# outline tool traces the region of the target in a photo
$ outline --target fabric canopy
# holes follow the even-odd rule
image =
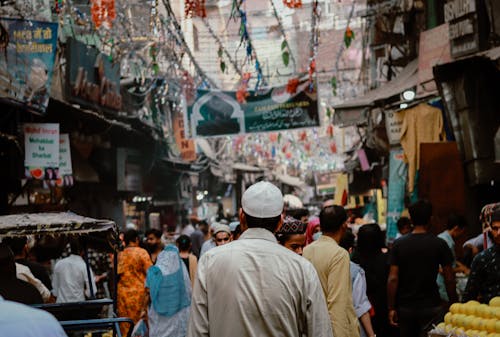
[[[62,212],[60,213],[30,213],[16,214],[4,216],[0,216],[0,236],[48,235],[83,234],[112,231],[116,233],[116,224],[110,220],[100,220],[81,216],[71,212]]]

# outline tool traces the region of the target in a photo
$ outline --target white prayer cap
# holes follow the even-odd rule
[[[224,232],[229,234],[229,235],[231,234],[230,227],[227,225],[223,224],[219,224],[215,229],[214,231],[214,235],[215,235],[220,232]]]
[[[244,212],[249,215],[256,218],[270,218],[279,216],[282,213],[284,204],[282,192],[276,186],[268,182],[261,181],[249,187],[244,193],[242,197],[242,207]]]

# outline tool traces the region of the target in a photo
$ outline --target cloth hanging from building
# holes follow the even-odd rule
[[[334,200],[334,204],[344,206],[347,204],[348,198],[348,175],[344,173],[338,175],[337,178],[335,192]]]
[[[438,142],[444,139],[443,122],[442,114],[440,109],[431,106],[425,103],[423,103],[405,111],[405,115],[403,121],[400,141],[404,151],[404,159],[408,164],[408,188],[409,192],[413,192],[415,185],[415,176],[420,164],[420,143],[427,143]]]

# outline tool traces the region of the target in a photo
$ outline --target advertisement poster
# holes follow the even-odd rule
[[[72,167],[71,154],[69,134],[60,134],[59,153],[59,176],[57,180],[57,186],[73,186],[73,180],[72,173],[73,175]]]
[[[12,99],[27,105],[38,111],[44,112],[48,104],[56,52],[58,23],[14,19],[0,18],[0,34],[2,35],[0,59],[0,97]]]
[[[404,153],[402,148],[397,148],[395,149],[391,149],[390,153],[388,190],[387,221],[387,241],[390,242],[394,241],[398,232],[397,226],[397,222],[401,215],[401,214],[405,207],[404,202],[406,188],[407,172],[407,164],[403,162]]]
[[[56,180],[58,177],[60,154],[59,146],[60,142],[59,124],[55,123],[46,123],[40,124],[34,123],[24,124],[25,146],[25,167],[26,177],[29,178],[44,180]]]
[[[296,87],[296,92],[292,94],[288,92],[287,85],[267,89],[256,92],[250,91],[245,103],[240,104],[236,98],[236,91],[198,90],[196,99],[188,104],[187,113],[187,120],[189,133],[188,138],[243,134],[311,127],[316,127],[320,125],[318,113],[317,98],[316,92],[309,92],[309,82],[304,81]]]

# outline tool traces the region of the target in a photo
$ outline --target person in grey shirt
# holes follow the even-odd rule
[[[283,198],[281,191],[275,186],[267,182],[260,182],[247,189],[242,198],[242,208],[240,212],[240,223],[243,233],[239,239],[228,244],[211,249],[201,257],[193,292],[190,320],[187,337],[211,336],[216,337],[305,337],[333,337],[331,325],[324,295],[315,269],[312,264],[302,257],[277,243],[273,233],[282,224]]]

